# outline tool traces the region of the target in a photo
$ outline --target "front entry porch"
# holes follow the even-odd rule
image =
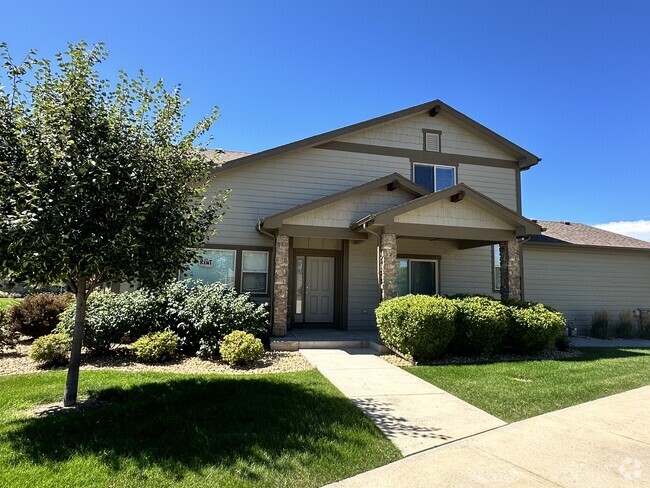
[[[389,352],[389,350],[381,341],[377,330],[358,331],[354,331],[330,329],[292,329],[284,336],[271,338],[270,346],[271,350],[278,351],[296,351],[302,349],[336,349],[369,348],[374,351],[381,354]]]

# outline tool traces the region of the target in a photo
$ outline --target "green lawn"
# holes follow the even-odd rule
[[[64,371],[0,377],[0,487],[114,486],[119,487],[145,487],[188,486],[197,487],[266,486],[301,487],[318,486],[382,465],[399,458],[399,452],[368,419],[317,372],[313,371],[257,376],[179,375],[163,373],[130,373],[111,371],[81,371],[81,394],[104,402],[99,408],[40,417],[28,416],[28,409],[36,405],[55,401],[61,397],[65,378]]]
[[[462,365],[424,366],[406,367],[407,371],[453,394],[507,422],[512,422],[650,384],[650,349],[583,348],[583,355],[572,359],[560,360],[505,362]]]
[[[11,298],[0,298],[0,311],[8,309],[11,306],[19,302],[20,301],[19,299]]]

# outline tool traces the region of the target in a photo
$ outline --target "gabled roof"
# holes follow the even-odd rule
[[[262,160],[301,149],[315,146],[332,141],[341,136],[420,113],[428,112],[433,115],[442,112],[454,121],[476,135],[500,147],[519,161],[521,169],[526,169],[538,163],[541,159],[533,154],[439,100],[437,99],[419,105],[371,119],[280,146],[225,162],[220,166],[213,169],[212,173],[214,174]]]
[[[285,219],[297,215],[331,204],[349,197],[370,191],[383,186],[389,186],[393,189],[399,188],[412,194],[416,197],[428,194],[428,190],[397,173],[393,173],[388,175],[354,187],[329,195],[313,201],[290,208],[286,210],[269,216],[261,220],[264,228],[269,229],[274,229],[280,227]]]
[[[538,219],[537,223],[546,229],[541,235],[535,236],[530,239],[530,243],[538,243],[577,246],[600,247],[611,248],[645,250],[650,251],[650,242],[641,240],[615,233],[580,223],[570,222],[542,221]]]
[[[383,225],[393,223],[395,217],[415,209],[449,198],[452,202],[467,199],[503,220],[511,223],[516,227],[518,236],[529,235],[538,235],[543,231],[541,226],[479,192],[464,184],[460,183],[444,190],[428,194],[375,214],[368,215],[351,225],[351,229],[355,229],[367,223],[371,223]]]

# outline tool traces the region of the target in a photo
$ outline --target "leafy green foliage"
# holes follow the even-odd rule
[[[620,313],[616,327],[616,337],[620,338],[629,339],[633,338],[634,334],[634,321],[635,323],[634,315],[632,311],[625,311]]]
[[[67,364],[72,341],[69,335],[61,333],[56,333],[40,337],[34,340],[30,350],[30,357],[36,361],[50,366]]]
[[[141,74],[132,80],[122,71],[115,86],[98,76],[98,67],[108,55],[101,43],[90,48],[83,42],[69,47],[65,53],[56,55],[55,62],[30,55],[24,65],[16,66],[3,44],[6,72],[0,79],[0,271],[10,279],[38,283],[62,281],[76,285],[80,276],[88,278],[90,287],[106,281],[156,284],[174,278],[178,271],[194,259],[198,248],[220,217],[224,195],[218,193],[206,199],[207,177],[212,164],[196,146],[197,140],[207,132],[217,117],[216,110],[185,133],[183,129],[185,103],[178,87],[168,92],[161,81],[153,84]]]
[[[456,308],[451,300],[435,296],[415,295],[407,295],[382,302],[376,310],[377,324],[382,341],[390,347],[407,357],[418,361],[432,359],[445,353],[448,346],[454,336],[455,329],[454,324]]]
[[[198,354],[203,357],[219,357],[219,343],[225,335],[235,330],[244,330],[258,337],[264,336],[268,330],[268,312],[265,306],[256,304],[250,300],[248,294],[239,294],[232,288],[219,283],[207,285],[195,282],[174,282],[154,290],[143,288],[130,292],[118,294],[96,292],[89,297],[85,328],[84,345],[97,354],[105,354],[115,344],[134,341],[149,333],[171,330],[179,337],[179,349],[185,354]],[[74,308],[70,307],[61,316],[60,330],[70,333],[74,327]]]
[[[551,310],[541,304],[528,305],[524,307],[509,306],[508,312],[510,319],[507,337],[508,346],[518,353],[533,353],[540,352],[553,346],[556,340],[563,335],[565,324],[564,316],[559,312]]]
[[[7,327],[11,330],[30,337],[37,338],[50,334],[58,324],[59,316],[71,303],[73,299],[72,295],[68,293],[61,294],[45,293],[38,293],[40,294],[30,295],[18,302],[8,309],[7,318]]]
[[[226,335],[221,342],[219,350],[222,360],[228,363],[240,365],[251,363],[257,360],[262,356],[264,349],[262,342],[251,334],[237,330]]]
[[[591,336],[598,338],[609,338],[609,314],[606,310],[595,311],[592,315]]]
[[[6,327],[6,311],[0,308],[0,353],[5,349],[11,349],[15,347],[19,335],[15,332],[10,330]]]
[[[157,363],[169,361],[175,358],[177,352],[179,339],[177,335],[170,331],[162,331],[164,332],[151,333],[141,337],[132,344],[131,349],[139,361],[150,363]]]
[[[459,311],[456,316],[456,333],[451,346],[455,352],[468,355],[492,355],[499,351],[504,341],[509,326],[508,308],[500,302],[482,297],[472,297],[455,301]]]

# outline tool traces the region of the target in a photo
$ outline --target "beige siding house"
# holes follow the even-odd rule
[[[625,272],[650,266],[650,246],[628,253],[626,244],[610,251],[554,246],[542,241],[545,224],[522,217],[520,174],[537,164],[541,159],[443,103],[437,100],[259,153],[215,152],[215,159],[221,164],[213,170],[213,189],[231,189],[228,212],[203,250],[201,260],[188,271],[188,276],[207,281],[223,281],[272,305],[273,335],[283,335],[291,328],[310,327],[358,330],[375,328],[374,310],[381,300],[406,293],[448,294],[475,293],[537,299],[560,308],[582,324],[593,307],[604,302],[585,289],[570,295],[559,292],[563,274],[572,270],[566,286],[581,286],[609,272],[639,292],[627,294],[610,281],[596,292],[609,294],[612,310],[650,307],[648,275],[632,279]],[[589,274],[590,253],[599,256],[603,266]]]

